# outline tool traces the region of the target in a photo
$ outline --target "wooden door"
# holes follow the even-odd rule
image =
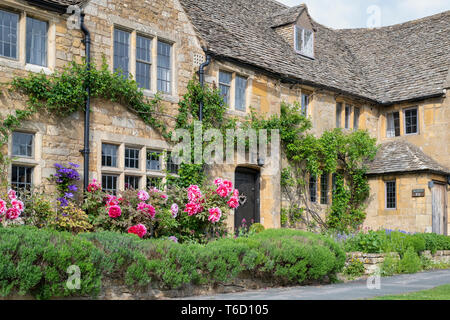
[[[235,174],[235,187],[239,190],[240,196],[239,201],[240,205],[235,212],[235,230],[238,230],[242,225],[243,219],[245,219],[245,223],[248,227],[252,224],[260,221],[259,207],[260,201],[259,175],[258,171],[246,168],[237,168]]]
[[[434,182],[432,189],[432,229],[433,233],[442,234],[447,235],[447,196],[446,185]]]

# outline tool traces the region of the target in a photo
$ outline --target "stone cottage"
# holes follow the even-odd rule
[[[0,70],[1,82],[9,82],[14,76],[31,72],[55,73],[71,61],[81,61],[85,51],[82,31],[67,27],[71,16],[66,13],[69,5],[80,5],[85,15],[85,23],[91,34],[92,59],[99,62],[104,54],[112,71],[120,69],[135,78],[149,98],[160,92],[169,113],[176,113],[178,100],[186,91],[186,85],[209,55],[211,62],[206,68],[206,82],[220,88],[229,107],[229,115],[246,117],[251,107],[264,116],[279,114],[281,102],[301,102],[303,110],[313,123],[313,133],[318,135],[337,127],[348,131],[366,129],[382,146],[370,169],[369,178],[372,195],[368,204],[366,226],[374,228],[398,228],[409,231],[447,233],[450,162],[450,100],[447,91],[450,87],[450,11],[422,19],[393,26],[373,29],[334,30],[315,22],[304,5],[288,7],[274,0],[163,0],[133,2],[126,0],[3,0],[0,7]],[[152,128],[119,104],[96,100],[91,103],[89,177],[101,180],[104,189],[115,193],[128,185],[138,188],[155,185],[164,177],[163,168],[177,174],[173,163],[157,160],[151,155],[171,151],[171,146]],[[17,187],[39,185],[52,174],[54,161],[84,163],[79,150],[83,149],[84,115],[79,112],[66,121],[46,115],[35,115],[11,136],[8,152],[14,159],[9,172],[11,183]],[[274,172],[274,163],[249,164],[245,162],[213,168],[211,174],[231,179],[245,193],[247,200],[230,219],[229,224],[237,226],[244,217],[261,223],[268,228],[280,228],[281,193],[279,172]],[[310,181],[309,199],[326,212],[331,202],[332,177],[325,175]],[[23,98],[6,91],[0,98],[1,117],[24,106]]]

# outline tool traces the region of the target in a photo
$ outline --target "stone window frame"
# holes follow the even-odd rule
[[[390,179],[384,181],[384,185],[385,203],[385,210],[397,210],[398,205],[397,186],[397,179]],[[394,183],[395,187],[395,207],[391,208],[388,207],[388,184],[390,183]]]
[[[19,15],[18,27],[17,52],[17,58],[13,58],[0,56],[0,66],[3,66],[15,69],[23,70],[35,73],[40,73],[42,72],[47,75],[51,74],[55,71],[56,65],[56,24],[62,20],[55,14],[43,11],[37,8],[7,0],[0,5],[0,10],[15,13]],[[26,63],[26,24],[27,17],[28,17],[47,22],[48,26],[47,33],[47,66],[42,66]]]
[[[117,188],[118,192],[125,190],[125,176],[136,176],[140,178],[139,185],[140,189],[146,189],[147,177],[154,178],[161,178],[165,182],[166,176],[165,172],[166,168],[166,161],[161,161],[161,170],[157,171],[147,170],[146,162],[147,156],[147,150],[157,151],[161,152],[161,158],[164,158],[167,152],[171,152],[170,147],[167,143],[159,140],[153,140],[145,138],[139,138],[131,136],[121,135],[94,130],[93,134],[96,145],[96,149],[97,155],[96,159],[97,163],[97,168],[92,178],[101,177],[97,180],[101,181],[103,175],[117,175],[118,179]],[[102,158],[101,152],[102,144],[110,144],[118,146],[118,167],[103,167],[101,162]],[[129,147],[140,150],[139,157],[139,169],[135,169],[125,168],[125,147]],[[178,175],[170,173],[170,175],[175,177]]]
[[[413,135],[419,135],[420,133],[420,122],[419,107],[417,106],[413,106],[411,107],[407,107],[402,109],[403,116],[403,120],[404,126],[403,124],[404,129],[403,131],[404,135],[408,136]],[[411,133],[407,133],[407,127],[406,116],[406,112],[411,110],[416,110],[417,115],[416,116],[416,132]]]
[[[32,167],[32,186],[40,186],[42,179],[42,168],[44,167],[44,163],[42,159],[42,133],[36,128],[30,127],[26,127],[12,131],[23,133],[32,134],[33,136],[32,157],[22,156],[17,156],[13,155],[13,133],[10,134],[8,140],[8,157],[12,160],[9,166],[8,175],[8,182],[11,183],[12,181],[12,166]]]
[[[120,18],[112,17],[113,22],[111,26],[111,56],[110,71],[114,73],[114,30],[117,29],[125,31],[130,33],[129,75],[134,79],[136,79],[137,55],[137,37],[139,36],[151,40],[150,89],[142,88],[144,95],[151,98],[158,94],[162,100],[174,103],[178,103],[179,99],[178,94],[178,79],[176,58],[178,54],[177,39],[166,34],[159,34],[161,33],[142,25],[129,21]],[[170,93],[159,92],[157,91],[158,79],[157,71],[158,67],[158,42],[162,42],[171,45],[171,63],[170,67],[171,75]]]
[[[229,96],[230,102],[227,109],[227,113],[239,116],[245,116],[249,113],[251,105],[252,92],[253,74],[248,73],[241,69],[234,66],[220,66],[218,69],[217,74],[215,78],[216,83],[220,85],[220,72],[230,73],[232,76],[231,80]],[[247,82],[245,96],[245,111],[243,110],[236,109],[236,77],[246,78]]]

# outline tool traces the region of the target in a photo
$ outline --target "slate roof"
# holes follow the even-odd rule
[[[208,43],[208,49],[217,57],[232,59],[262,68],[272,73],[311,84],[333,89],[385,104],[416,99],[443,94],[444,84],[450,69],[450,11],[422,19],[393,26],[373,29],[357,29],[337,30],[325,27],[312,20],[312,24],[317,30],[315,36],[315,60],[298,55],[271,27],[290,23],[295,15],[307,9],[300,6],[290,8],[272,0],[179,0],[202,38]]]
[[[450,174],[450,169],[446,168],[424,153],[421,149],[416,146],[404,141],[395,141],[382,144],[379,149],[375,158],[372,162],[368,163],[369,168],[368,173],[370,175],[389,173],[400,173],[425,171],[447,175]]]
[[[44,5],[42,6],[49,5],[55,5],[59,7],[67,7],[71,5],[75,5],[82,6],[90,0],[26,0],[29,2],[38,5]]]

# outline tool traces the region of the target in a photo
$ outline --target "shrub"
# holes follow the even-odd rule
[[[258,223],[254,223],[254,224],[250,226],[249,231],[250,232],[255,233],[259,233],[265,230],[264,226],[262,224]]]
[[[403,257],[400,259],[399,264],[399,272],[404,273],[415,273],[421,270],[422,263],[421,260],[415,250],[411,245],[405,252]]]
[[[364,275],[365,271],[364,263],[361,260],[352,258],[348,265],[344,268],[344,274],[349,276],[352,277],[358,277]]]
[[[355,236],[348,239],[345,243],[345,247],[347,252],[352,252],[352,251],[356,252],[373,253],[378,253],[382,252],[382,249],[384,245],[384,237],[380,232],[370,231],[367,233],[359,233]]]
[[[89,222],[88,217],[84,211],[79,208],[72,202],[68,202],[66,206],[62,207],[57,211],[52,212],[47,224],[49,228],[55,229],[59,231],[68,231],[75,234],[88,231],[92,229],[92,226]]]
[[[395,274],[399,273],[399,258],[395,255],[391,254],[387,254],[382,264],[381,269],[381,275],[384,276],[391,276]]]
[[[25,209],[21,217],[26,225],[37,226],[35,227],[42,228],[46,226],[50,217],[54,215],[54,210],[53,206],[51,202],[46,195],[47,194],[34,192],[32,193],[25,193],[24,198]]]

